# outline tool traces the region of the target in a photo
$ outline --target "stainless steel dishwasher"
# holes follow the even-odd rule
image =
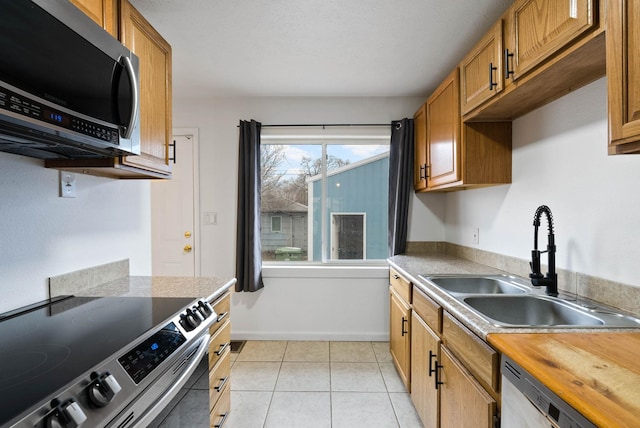
[[[502,405],[501,428],[536,428],[540,427],[565,428],[596,428],[596,426],[588,420],[516,363],[508,357],[503,354],[501,367],[502,377]]]

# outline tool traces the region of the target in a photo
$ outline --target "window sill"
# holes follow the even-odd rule
[[[308,264],[302,265],[294,264],[263,264],[262,269],[263,278],[365,278],[369,278],[373,279],[384,278],[388,278],[389,272],[388,264],[383,262],[369,265],[352,266],[331,265],[321,264],[314,265]]]

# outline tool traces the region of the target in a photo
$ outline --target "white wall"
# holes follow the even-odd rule
[[[43,168],[43,161],[0,152],[0,313],[48,298],[47,277],[118,260],[129,258],[131,274],[150,275],[149,181],[137,181],[113,180],[76,174],[77,197],[73,199],[59,198],[58,171]]]
[[[218,224],[201,226],[201,275],[235,276],[236,185],[237,181],[238,135],[237,125],[240,119],[254,119],[264,124],[378,123],[387,123],[405,117],[411,117],[425,98],[247,98],[182,99],[174,98],[174,127],[199,127],[200,147],[200,212],[218,212]],[[371,338],[384,339],[388,333],[388,301],[386,272],[374,271],[364,274],[352,271],[340,276],[327,278],[324,273],[301,271],[293,277],[284,278],[272,270],[265,270],[265,289],[256,293],[237,293],[233,295],[233,336],[239,338],[282,338],[285,331],[287,337],[300,339]],[[425,203],[415,197],[412,203],[412,218],[420,220],[411,223],[409,234],[411,240],[442,240],[444,236],[444,197],[436,196]],[[360,304],[363,297],[367,299],[365,304]]]
[[[480,248],[502,254],[528,259],[533,245],[533,215],[538,205],[545,204],[551,208],[554,217],[557,251],[557,263],[559,267],[633,285],[640,286],[640,223],[637,216],[640,211],[640,155],[607,156],[607,126],[606,79],[603,78],[513,122],[513,183],[509,185],[447,194],[446,200],[446,241],[472,246],[472,228],[480,227]],[[540,244],[546,247],[546,220],[542,220]]]

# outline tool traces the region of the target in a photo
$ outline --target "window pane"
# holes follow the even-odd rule
[[[280,232],[282,231],[281,226],[282,228],[282,217],[280,216],[272,216],[271,219],[271,231],[274,232]]]
[[[321,145],[277,145],[261,144],[261,211],[261,233],[263,261],[283,260],[288,261],[307,261],[309,252],[308,247],[309,243],[308,232],[309,211],[308,190],[306,180],[310,175],[316,175],[321,171],[319,165],[321,158],[322,149]]]
[[[365,237],[364,228],[365,224],[364,220],[365,214],[332,214],[331,225],[331,258],[341,260],[363,260],[365,255],[364,253],[365,249],[364,242]]]

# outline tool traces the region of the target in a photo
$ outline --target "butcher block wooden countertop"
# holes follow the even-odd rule
[[[599,427],[640,427],[640,332],[606,332],[596,333],[586,332],[582,333],[504,334],[499,333],[487,335],[488,342],[498,350],[510,357],[522,367],[570,405]]]

